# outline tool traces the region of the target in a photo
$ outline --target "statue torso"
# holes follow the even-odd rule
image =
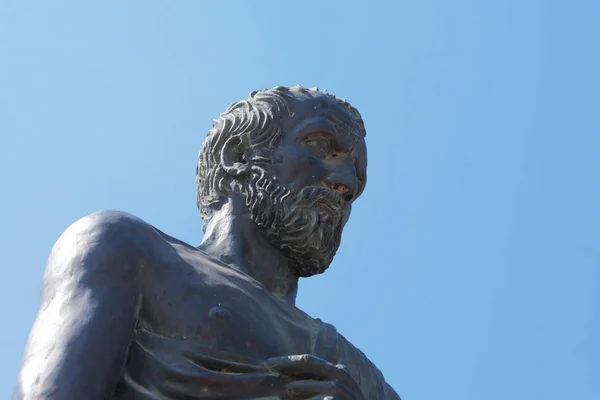
[[[137,326],[116,395],[117,399],[190,399],[279,398],[286,380],[270,372],[262,363],[268,358],[287,355],[312,354],[336,364],[346,358],[356,358],[357,366],[351,366],[359,373],[361,368],[372,368],[373,377],[380,374],[357,349],[344,349],[351,345],[329,325],[314,319],[295,307],[276,298],[259,283],[247,275],[232,268],[181,242],[165,236],[165,240],[154,244],[151,251],[139,261],[143,270],[141,286],[143,294]],[[361,372],[367,377],[372,373]]]

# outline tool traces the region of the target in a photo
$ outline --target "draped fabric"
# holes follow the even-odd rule
[[[285,378],[273,373],[258,360],[237,356],[192,343],[188,340],[167,338],[140,328],[135,334],[121,380],[115,394],[115,399],[126,400],[179,400],[214,399],[250,399],[277,400],[287,382]],[[313,337],[314,348],[313,355],[335,364],[344,364],[359,383],[363,392],[369,400],[385,399],[383,375],[367,358],[364,354],[350,343],[332,326],[316,319],[317,328]]]

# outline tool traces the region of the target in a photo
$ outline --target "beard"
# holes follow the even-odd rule
[[[265,170],[259,174],[255,174],[243,189],[252,220],[259,226],[271,244],[282,250],[286,257],[290,259],[297,276],[307,277],[324,272],[333,260],[341,241],[346,205],[338,194],[327,188],[310,186],[299,189],[288,189],[266,177]]]

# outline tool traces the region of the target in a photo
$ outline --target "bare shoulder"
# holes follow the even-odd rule
[[[76,238],[80,240],[79,244],[88,244],[100,240],[113,238],[132,233],[132,230],[142,231],[152,229],[152,226],[140,219],[126,212],[111,210],[101,210],[88,215],[81,218],[67,228],[59,240]]]
[[[114,211],[100,211],[82,218],[66,229],[54,246],[49,257],[44,277],[40,307],[25,350],[18,380],[18,389],[24,398],[50,398],[60,388],[61,398],[107,398],[118,379],[138,316],[142,297],[139,279],[143,271],[143,250],[153,234],[152,227],[132,215]]]
[[[44,277],[44,290],[65,279],[82,279],[92,273],[97,279],[101,276],[107,278],[112,274],[124,277],[136,275],[137,261],[147,251],[148,245],[151,241],[160,239],[160,235],[155,231],[151,225],[128,213],[117,211],[98,211],[80,219],[67,228],[54,245],[49,257]]]
[[[91,272],[91,269],[102,268],[104,274],[116,274],[121,276],[129,270],[148,266],[153,268],[153,277],[161,276],[161,272],[173,272],[171,268],[178,268],[185,264],[194,265],[198,270],[207,272],[224,267],[222,263],[187,243],[163,232],[154,226],[131,214],[120,211],[107,210],[92,213],[80,219],[67,228],[55,244],[49,257],[46,278],[57,272],[74,272],[63,270],[71,266]],[[67,260],[76,260],[76,263],[68,263]]]

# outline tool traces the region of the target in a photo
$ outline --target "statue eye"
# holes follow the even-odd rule
[[[323,158],[329,155],[331,148],[330,142],[326,139],[321,137],[312,138],[304,142],[311,147],[311,150],[315,156]]]

